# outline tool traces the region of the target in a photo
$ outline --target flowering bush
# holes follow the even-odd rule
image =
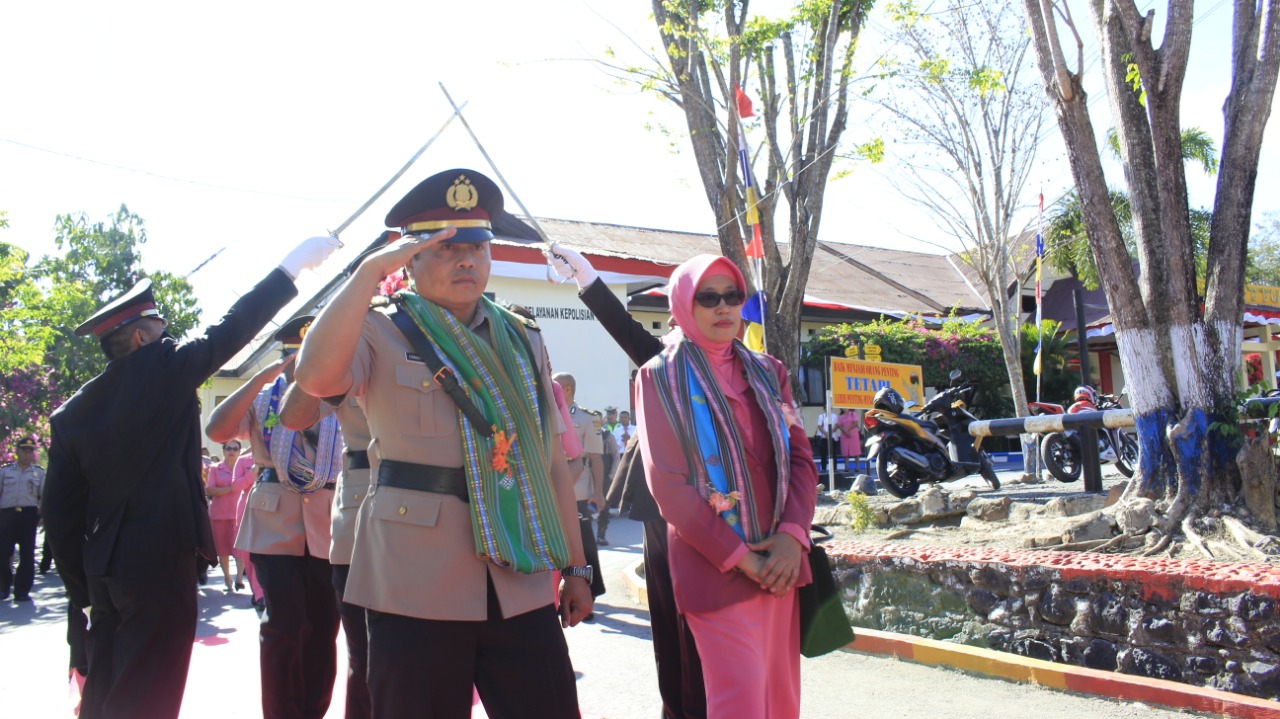
[[[883,318],[868,323],[832,325],[822,329],[805,345],[803,361],[808,367],[823,368],[829,356],[845,357],[848,348],[869,344],[879,345],[883,362],[917,365],[922,366],[925,386],[948,387],[950,372],[959,368],[964,378],[979,387],[973,410],[980,417],[1007,417],[1013,415],[1012,404],[1008,397],[1008,378],[999,341],[993,329],[979,324],[949,318],[939,327],[930,327],[918,319],[897,320]]]
[[[0,375],[0,465],[11,463],[16,459],[12,446],[18,439],[29,434],[33,436],[41,447],[47,447],[49,432],[49,415],[61,405],[64,400],[56,390],[52,369],[34,365],[25,368]]]

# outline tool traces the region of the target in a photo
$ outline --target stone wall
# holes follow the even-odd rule
[[[1187,683],[1275,700],[1280,699],[1280,568],[1269,565],[1187,561],[1069,552],[976,549],[832,541],[827,546],[846,609],[855,627],[859,626],[997,649],[1034,658]]]

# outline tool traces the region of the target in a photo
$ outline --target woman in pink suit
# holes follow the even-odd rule
[[[837,427],[839,431],[840,450],[839,455],[844,457],[846,470],[850,467],[851,461],[861,458],[861,444],[859,430],[859,419],[856,411],[852,410],[842,409],[837,419]]]
[[[799,716],[799,613],[795,589],[812,581],[806,555],[816,500],[817,475],[808,440],[794,406],[785,367],[772,357],[748,351],[738,338],[746,286],[741,272],[726,258],[702,254],[677,267],[669,283],[670,308],[678,327],[665,337],[666,348],[641,369],[638,381],[640,442],[649,486],[664,519],[668,522],[669,560],[677,609],[686,617],[702,656],[708,719],[794,719]]]
[[[209,468],[205,492],[211,499],[209,510],[215,545],[224,577],[227,593],[234,592],[230,570],[230,558],[234,552],[233,546],[239,522],[241,496],[252,486],[254,479],[252,471],[253,462],[251,457],[241,457],[241,446],[238,441],[232,440],[223,445],[225,459],[220,463]],[[237,569],[243,574],[244,564],[237,556]],[[236,588],[243,588],[242,582],[236,579]]]

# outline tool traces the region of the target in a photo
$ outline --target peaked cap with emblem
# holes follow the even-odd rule
[[[456,235],[449,241],[457,243],[478,243],[493,240],[492,218],[503,213],[504,200],[501,191],[491,179],[476,171],[467,169],[453,169],[428,177],[411,190],[390,210],[385,220],[385,226],[399,228],[405,235],[431,233],[451,226],[457,229]]]
[[[35,440],[32,436],[25,436],[16,443],[15,447],[19,449],[37,449],[37,444]]]
[[[494,236],[529,243],[539,243],[545,241],[537,230],[505,209],[502,192],[493,181],[481,173],[467,169],[453,169],[433,175],[420,183],[401,199],[386,216],[385,225],[400,229],[403,234],[431,233],[452,226],[458,230],[450,242],[477,243],[493,240]]]
[[[163,319],[158,311],[152,290],[151,279],[142,279],[133,285],[130,289],[101,308],[74,330],[74,334],[78,336],[92,335],[99,339],[143,317],[152,317]]]
[[[286,350],[297,349],[300,345],[315,317],[314,315],[301,315],[290,320],[280,327],[274,335],[274,339],[282,343],[282,349]]]

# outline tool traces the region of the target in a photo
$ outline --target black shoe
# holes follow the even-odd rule
[[[266,611],[266,605],[265,598],[258,598],[253,601],[253,605],[260,620],[264,615]]]
[[[22,596],[15,596],[13,599],[14,602],[30,602],[34,600],[28,595],[24,595]]]
[[[586,622],[594,622],[595,617],[594,612],[589,614],[581,621]]]
[[[609,542],[607,540],[604,536],[598,536],[596,539],[598,546],[609,546]]]
[[[234,583],[234,588],[238,591],[243,591],[245,588],[243,582],[237,579]]]

